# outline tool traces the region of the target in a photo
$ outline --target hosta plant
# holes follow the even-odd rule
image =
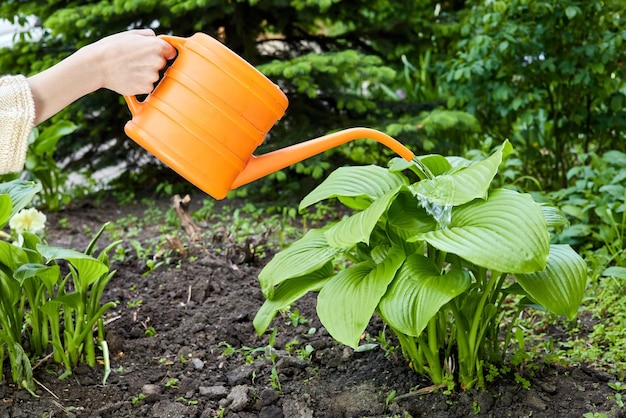
[[[0,184],[0,229],[9,224],[11,229],[10,235],[2,230],[0,242],[0,380],[3,380],[2,369],[4,358],[8,354],[13,380],[22,387],[32,392],[34,388],[30,359],[43,357],[51,351],[53,359],[66,368],[61,378],[69,375],[77,364],[82,361],[93,367],[96,363],[95,344],[98,342],[108,365],[108,352],[104,335],[103,313],[115,305],[114,301],[101,304],[101,298],[106,285],[112,277],[107,254],[110,249],[119,243],[114,243],[95,256],[95,244],[105,227],[93,239],[84,252],[47,245],[38,233],[43,227],[45,216],[34,209],[23,210],[42,187],[36,183],[16,180]]]
[[[370,166],[339,168],[302,200],[300,210],[326,199],[335,198],[353,210],[352,215],[319,229],[311,229],[299,240],[276,255],[259,274],[259,281],[266,300],[253,321],[257,332],[262,333],[268,328],[275,315],[309,292],[318,292],[317,313],[324,326],[337,341],[356,348],[372,316],[376,313],[396,335],[412,368],[420,373],[427,373],[435,384],[459,384],[462,389],[485,386],[483,370],[487,365],[505,361],[512,324],[519,311],[531,306],[542,307],[556,314],[573,319],[581,302],[586,282],[586,265],[582,258],[567,245],[550,245],[550,230],[563,225],[565,218],[553,207],[540,205],[529,195],[505,188],[489,188],[503,160],[511,151],[510,143],[506,142],[481,162],[435,155],[418,157],[411,164],[395,158],[389,168]],[[514,301],[518,312],[507,309]]]

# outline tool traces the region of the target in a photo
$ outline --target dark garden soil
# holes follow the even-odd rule
[[[610,417],[625,417],[611,397],[615,392],[606,384],[616,378],[609,374],[586,367],[566,368],[542,364],[528,379],[531,385],[527,390],[511,376],[504,376],[483,390],[446,394],[432,387],[427,379],[412,372],[398,350],[384,350],[379,346],[363,352],[357,352],[333,342],[316,317],[314,294],[294,306],[309,323],[294,326],[288,317],[277,317],[272,326],[277,328],[272,361],[265,349],[269,343],[269,335],[257,336],[251,321],[264,300],[257,282],[257,275],[267,259],[256,259],[221,234],[205,234],[200,241],[188,247],[186,253],[144,276],[145,263],[130,255],[124,261],[113,263],[117,273],[110,283],[104,299],[120,302],[107,315],[107,339],[111,355],[111,374],[103,386],[103,365],[92,369],[81,365],[65,380],[57,380],[62,369],[51,363],[40,364],[35,370],[38,398],[8,382],[0,383],[0,417],[242,417],[288,418],[337,417],[469,417],[581,417],[585,414],[603,413]],[[48,241],[52,244],[83,250],[89,238],[83,231],[97,231],[104,222],[120,218],[132,212],[143,217],[141,206],[106,204],[82,204],[58,214],[49,215]],[[309,361],[298,358],[298,352],[285,345],[297,339],[296,349],[313,348]],[[159,234],[159,225],[141,230],[139,241],[152,239]],[[374,337],[383,329],[381,321],[373,320],[367,332]],[[233,355],[224,355],[229,345],[237,350]],[[227,251],[217,252],[216,248],[225,246]],[[277,375],[271,378],[274,364]]]

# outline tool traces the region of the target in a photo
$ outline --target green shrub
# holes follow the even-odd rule
[[[567,245],[550,245],[549,228],[564,224],[565,219],[554,207],[538,205],[530,195],[503,188],[489,189],[504,157],[511,152],[510,143],[506,142],[487,159],[476,161],[431,155],[415,159],[411,164],[397,158],[388,170],[378,166],[344,167],[334,172],[300,203],[301,210],[322,200],[335,198],[356,212],[352,215],[322,228],[310,230],[305,236],[275,256],[260,273],[259,279],[266,301],[255,317],[254,326],[260,334],[267,329],[275,315],[310,291],[318,292],[317,311],[321,321],[331,335],[340,342],[356,348],[373,314],[379,315],[399,339],[403,352],[418,373],[427,373],[435,384],[452,384],[454,370],[458,371],[459,384],[464,389],[484,386],[484,368],[487,362],[503,362],[516,315],[504,315],[506,299],[518,294],[517,311],[537,305],[557,314],[574,318],[582,299],[587,277],[585,261]],[[501,330],[506,335],[501,343]]]

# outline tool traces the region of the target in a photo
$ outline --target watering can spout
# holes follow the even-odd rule
[[[244,185],[318,154],[355,139],[364,138],[373,139],[390,148],[407,161],[411,161],[415,157],[412,152],[395,139],[379,131],[368,128],[351,128],[306,141],[259,156],[251,156],[242,172],[237,177],[231,187],[233,189]]]

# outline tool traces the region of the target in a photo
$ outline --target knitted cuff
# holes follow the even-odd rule
[[[28,139],[34,125],[35,111],[34,100],[28,82],[23,75],[0,77],[0,174],[15,172],[23,169],[28,147]]]

